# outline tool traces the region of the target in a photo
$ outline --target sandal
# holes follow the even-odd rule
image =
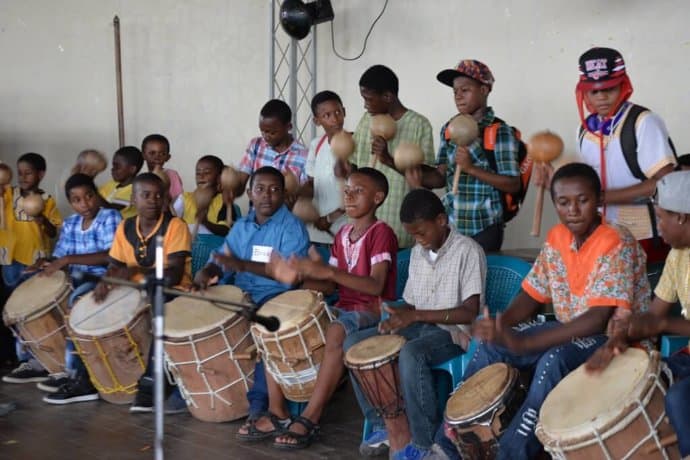
[[[248,433],[236,433],[236,439],[240,441],[251,442],[263,440],[269,438],[278,436],[284,433],[291,422],[291,418],[282,419],[270,412],[266,411],[254,417],[249,417],[243,426],[247,427]],[[274,428],[273,430],[265,431],[259,430],[256,426],[257,421],[263,417],[268,417],[270,420]]]
[[[298,423],[308,430],[306,434],[300,434],[290,431],[289,428],[282,434],[290,438],[296,442],[292,443],[280,442],[274,441],[273,446],[278,449],[293,450],[303,449],[309,447],[313,441],[319,437],[320,433],[320,429],[319,425],[314,423],[310,420],[302,416],[299,416],[294,419],[290,425]]]

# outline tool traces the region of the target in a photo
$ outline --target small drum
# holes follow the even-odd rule
[[[281,387],[286,398],[298,402],[306,402],[311,397],[316,381],[318,371],[325,352],[325,335],[331,320],[330,314],[319,292],[307,290],[296,290],[286,292],[265,303],[260,310],[261,315],[276,316],[280,321],[280,328],[274,332],[270,332],[261,325],[255,323],[251,327],[251,332],[257,347],[262,355],[266,368]]]
[[[68,299],[72,289],[66,273],[58,270],[49,276],[34,276],[17,287],[7,301],[4,308],[3,317],[5,324],[11,328],[22,344],[28,347],[33,355],[49,373],[64,372],[66,341],[65,320]]]
[[[166,305],[165,334],[165,347],[167,366],[175,379],[192,415],[201,421],[218,422],[231,421],[247,415],[249,406],[246,393],[251,386],[255,362],[247,351],[253,351],[254,345],[249,332],[249,323],[244,317],[201,299],[179,297]],[[233,285],[211,286],[207,291],[210,296],[219,297],[235,302],[249,303],[242,291]],[[237,353],[245,355],[238,359]]]
[[[73,307],[68,321],[69,331],[78,353],[83,360],[93,384],[99,392],[102,399],[115,404],[126,404],[132,402],[137,391],[137,382],[146,369],[149,350],[152,342],[150,308],[143,295],[138,289],[123,287],[115,287],[102,303],[96,303],[91,292],[84,296]]]
[[[503,363],[496,363],[483,368],[465,381],[451,396],[447,402],[444,417],[446,422],[445,431],[447,437],[453,441],[463,459],[494,459],[498,452],[498,438],[505,430],[525,399],[526,392],[519,380],[519,371]]]
[[[542,405],[535,433],[553,458],[564,459],[590,459],[601,458],[624,459],[658,459],[681,458],[676,446],[661,447],[661,439],[672,434],[673,430],[666,419],[664,399],[667,385],[660,377],[662,366],[657,352],[648,355],[644,350],[630,348],[624,353],[614,358],[604,371],[597,375],[587,374],[583,365],[565,377],[551,392]],[[648,455],[647,450],[656,446],[660,447]]]
[[[404,337],[397,335],[380,335],[367,338],[351,347],[347,352],[344,359],[346,365],[359,384],[364,394],[371,405],[381,417],[392,418],[398,416],[404,411],[404,407],[400,383],[399,371],[397,362],[400,351],[406,341]]]

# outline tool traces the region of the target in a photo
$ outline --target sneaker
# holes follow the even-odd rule
[[[420,449],[409,443],[405,448],[400,450],[396,452],[391,455],[391,460],[419,460],[424,459],[428,456],[429,452],[428,450]]]
[[[372,457],[385,454],[389,449],[389,441],[387,432],[384,428],[372,431],[367,438],[361,442],[359,449],[360,455],[367,457]]]
[[[153,396],[150,392],[146,391],[141,391],[141,388],[137,393],[134,401],[129,410],[132,413],[149,413],[153,412]]]
[[[49,375],[46,370],[36,370],[29,362],[22,362],[18,367],[13,370],[10,374],[3,376],[2,381],[8,383],[21,383],[42,382],[47,380]]]
[[[47,403],[59,405],[96,400],[100,399],[97,391],[88,379],[82,379],[70,379],[55,392],[47,395],[42,400]]]
[[[37,386],[38,389],[49,393],[53,393],[57,392],[60,387],[69,381],[69,378],[66,373],[62,372],[61,373],[51,374],[47,380],[38,383]]]
[[[183,413],[188,412],[187,404],[185,400],[181,397],[179,390],[176,388],[167,399],[164,404],[164,413],[167,415],[171,415]]]

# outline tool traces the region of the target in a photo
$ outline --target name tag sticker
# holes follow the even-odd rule
[[[253,245],[252,252],[251,261],[262,263],[268,263],[270,259],[270,256],[273,250],[271,246],[267,246]]]

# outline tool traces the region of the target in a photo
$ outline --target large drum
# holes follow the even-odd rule
[[[667,385],[660,377],[662,365],[656,351],[650,356],[643,350],[632,348],[613,359],[609,366],[598,375],[588,374],[582,366],[571,373],[559,383],[547,397],[540,411],[536,434],[553,458],[564,459],[658,459],[681,458],[676,446],[661,447],[660,440],[674,432],[665,417],[664,397]],[[660,447],[652,453],[646,454],[654,446]]]
[[[69,319],[69,331],[77,351],[84,362],[93,384],[99,392],[102,399],[115,404],[126,404],[132,402],[137,391],[137,383],[147,366],[149,350],[152,342],[150,308],[143,294],[138,289],[123,287],[115,287],[102,303],[96,303],[91,292],[84,296],[73,306]]]
[[[262,306],[260,313],[266,316],[276,316],[280,321],[280,328],[272,333],[259,324],[252,324],[251,333],[264,361],[266,368],[281,387],[286,398],[293,401],[306,402],[311,396],[316,382],[317,374],[325,352],[325,335],[331,320],[330,314],[319,292],[307,290],[296,290],[283,293]]]
[[[165,336],[165,351],[168,368],[174,377],[193,416],[203,421],[216,422],[230,421],[246,416],[249,408],[246,394],[253,381],[254,360],[249,352],[254,346],[249,331],[249,323],[244,317],[201,299],[179,297],[166,305]],[[206,292],[211,296],[225,299],[229,301],[249,303],[239,288],[228,286],[211,286]],[[238,352],[244,355],[239,359]]]
[[[467,379],[452,395],[447,402],[445,414],[445,433],[454,443],[463,459],[494,459],[498,452],[498,438],[505,430],[525,399],[526,392],[519,379],[519,371],[503,363],[496,363],[482,369]]]
[[[398,366],[398,357],[401,349],[407,340],[403,337],[398,335],[380,335],[367,338],[351,347],[347,352],[344,359],[346,365],[359,384],[370,405],[383,417],[390,418],[400,415],[404,410]]]
[[[64,372],[66,343],[65,316],[67,309],[67,302],[72,289],[67,275],[62,271],[57,271],[49,276],[34,276],[17,287],[5,304],[3,318],[6,325],[11,328],[22,344],[28,347],[35,358],[51,373]]]

